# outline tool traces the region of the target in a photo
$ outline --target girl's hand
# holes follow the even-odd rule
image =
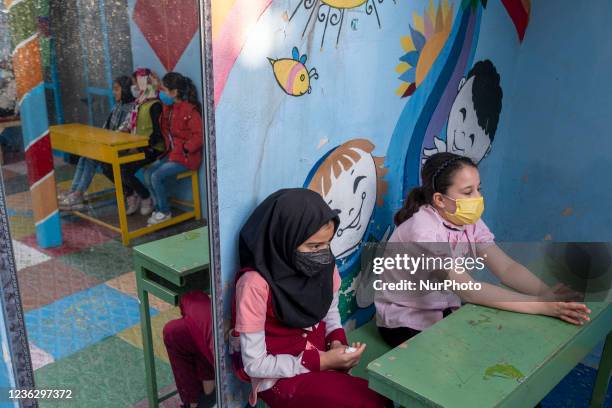
[[[352,347],[358,349],[354,352],[350,353],[345,353],[345,346],[332,348],[326,352],[320,352],[320,371],[329,370],[334,370],[345,371],[357,365],[365,349],[366,345],[361,343],[353,343]]]
[[[577,325],[582,325],[586,321],[590,321],[588,315],[592,312],[587,306],[581,303],[571,302],[542,302],[541,304],[543,308],[540,314],[556,317],[567,322]]]

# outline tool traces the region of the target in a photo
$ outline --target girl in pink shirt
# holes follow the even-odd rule
[[[242,368],[237,370],[238,375],[252,383],[251,405],[255,405],[258,395],[271,407],[335,407],[389,407],[391,402],[369,389],[366,380],[349,375],[347,371],[358,363],[366,344],[353,344],[354,350],[349,349],[338,311],[338,294],[340,279],[330,247],[330,242],[339,224],[338,217],[317,193],[307,189],[284,189],[274,193],[258,206],[249,218],[240,233],[239,249],[241,269],[237,278],[235,301],[235,324],[231,338],[233,354],[239,349]]]
[[[468,158],[450,153],[439,153],[430,157],[423,166],[421,177],[422,185],[411,190],[402,209],[396,213],[394,220],[397,227],[388,241],[392,246],[402,244],[406,247],[420,247],[430,255],[458,257],[481,257],[485,266],[513,291],[482,282],[479,290],[437,290],[424,292],[405,290],[377,290],[375,295],[376,319],[380,334],[389,345],[395,347],[430,326],[461,306],[462,302],[473,303],[510,311],[553,316],[577,325],[589,320],[590,311],[584,304],[552,300],[576,296],[571,290],[563,286],[549,287],[526,268],[509,257],[494,242],[494,237],[480,217],[484,209],[484,202],[480,190],[480,179],[477,166]],[[475,282],[466,271],[455,270],[441,271],[443,278],[471,288]],[[391,269],[384,272],[383,279],[398,282],[409,275],[405,270]],[[421,270],[415,276],[421,278],[429,272]]]

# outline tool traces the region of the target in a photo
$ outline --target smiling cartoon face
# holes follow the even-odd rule
[[[349,255],[357,249],[365,233],[377,199],[377,176],[375,163],[372,155],[360,149],[353,149],[361,158],[353,164],[350,169],[341,171],[337,178],[332,179],[331,188],[323,197],[332,209],[339,211],[340,224],[331,243],[331,250],[338,259]]]
[[[453,103],[449,117],[447,129],[447,151],[453,153],[471,158],[476,163],[480,162],[488,151],[491,145],[491,138],[485,133],[485,129],[479,125],[477,114],[473,100],[473,92],[474,76],[466,80],[464,78],[461,82],[459,92]]]

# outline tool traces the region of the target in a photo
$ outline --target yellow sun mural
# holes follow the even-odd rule
[[[377,4],[381,4],[386,0],[300,0],[287,21],[292,21],[300,9],[304,9],[308,15],[302,34],[302,39],[311,23],[314,25],[320,23],[324,24],[323,33],[321,39],[321,50],[323,47],[328,27],[337,27],[336,36],[336,47],[338,44],[344,20],[346,11],[354,11],[358,8],[363,6],[366,15],[375,15],[379,28],[381,28],[381,23],[379,14]],[[395,5],[397,0],[392,0]]]
[[[410,34],[400,38],[402,49],[406,52],[400,59],[400,63],[396,66],[396,72],[400,74],[401,85],[396,89],[396,94],[402,98],[412,95],[427,75],[433,64],[440,53],[449,36],[452,26],[454,13],[453,6],[448,4],[448,0],[440,0],[436,9],[434,5],[434,1],[430,0],[429,5],[424,11],[422,16],[417,13],[413,13],[413,24],[409,26]]]

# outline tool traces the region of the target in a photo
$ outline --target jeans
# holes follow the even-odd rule
[[[152,195],[155,202],[155,210],[166,214],[170,213],[170,207],[164,182],[168,178],[173,177],[182,172],[189,171],[186,167],[179,163],[170,161],[166,158],[156,161],[145,170],[144,179]]]
[[[80,157],[77,164],[70,191],[73,192],[77,191],[82,193],[86,192],[94,177],[98,163],[97,161],[84,157]]]
[[[135,192],[142,199],[146,199],[150,198],[150,188],[148,189],[136,176],[137,171],[145,166],[155,162],[160,153],[152,148],[146,148],[139,150],[145,154],[145,159],[134,162],[126,163],[121,166],[121,172],[124,186],[126,187],[126,195],[131,195],[131,192]]]

